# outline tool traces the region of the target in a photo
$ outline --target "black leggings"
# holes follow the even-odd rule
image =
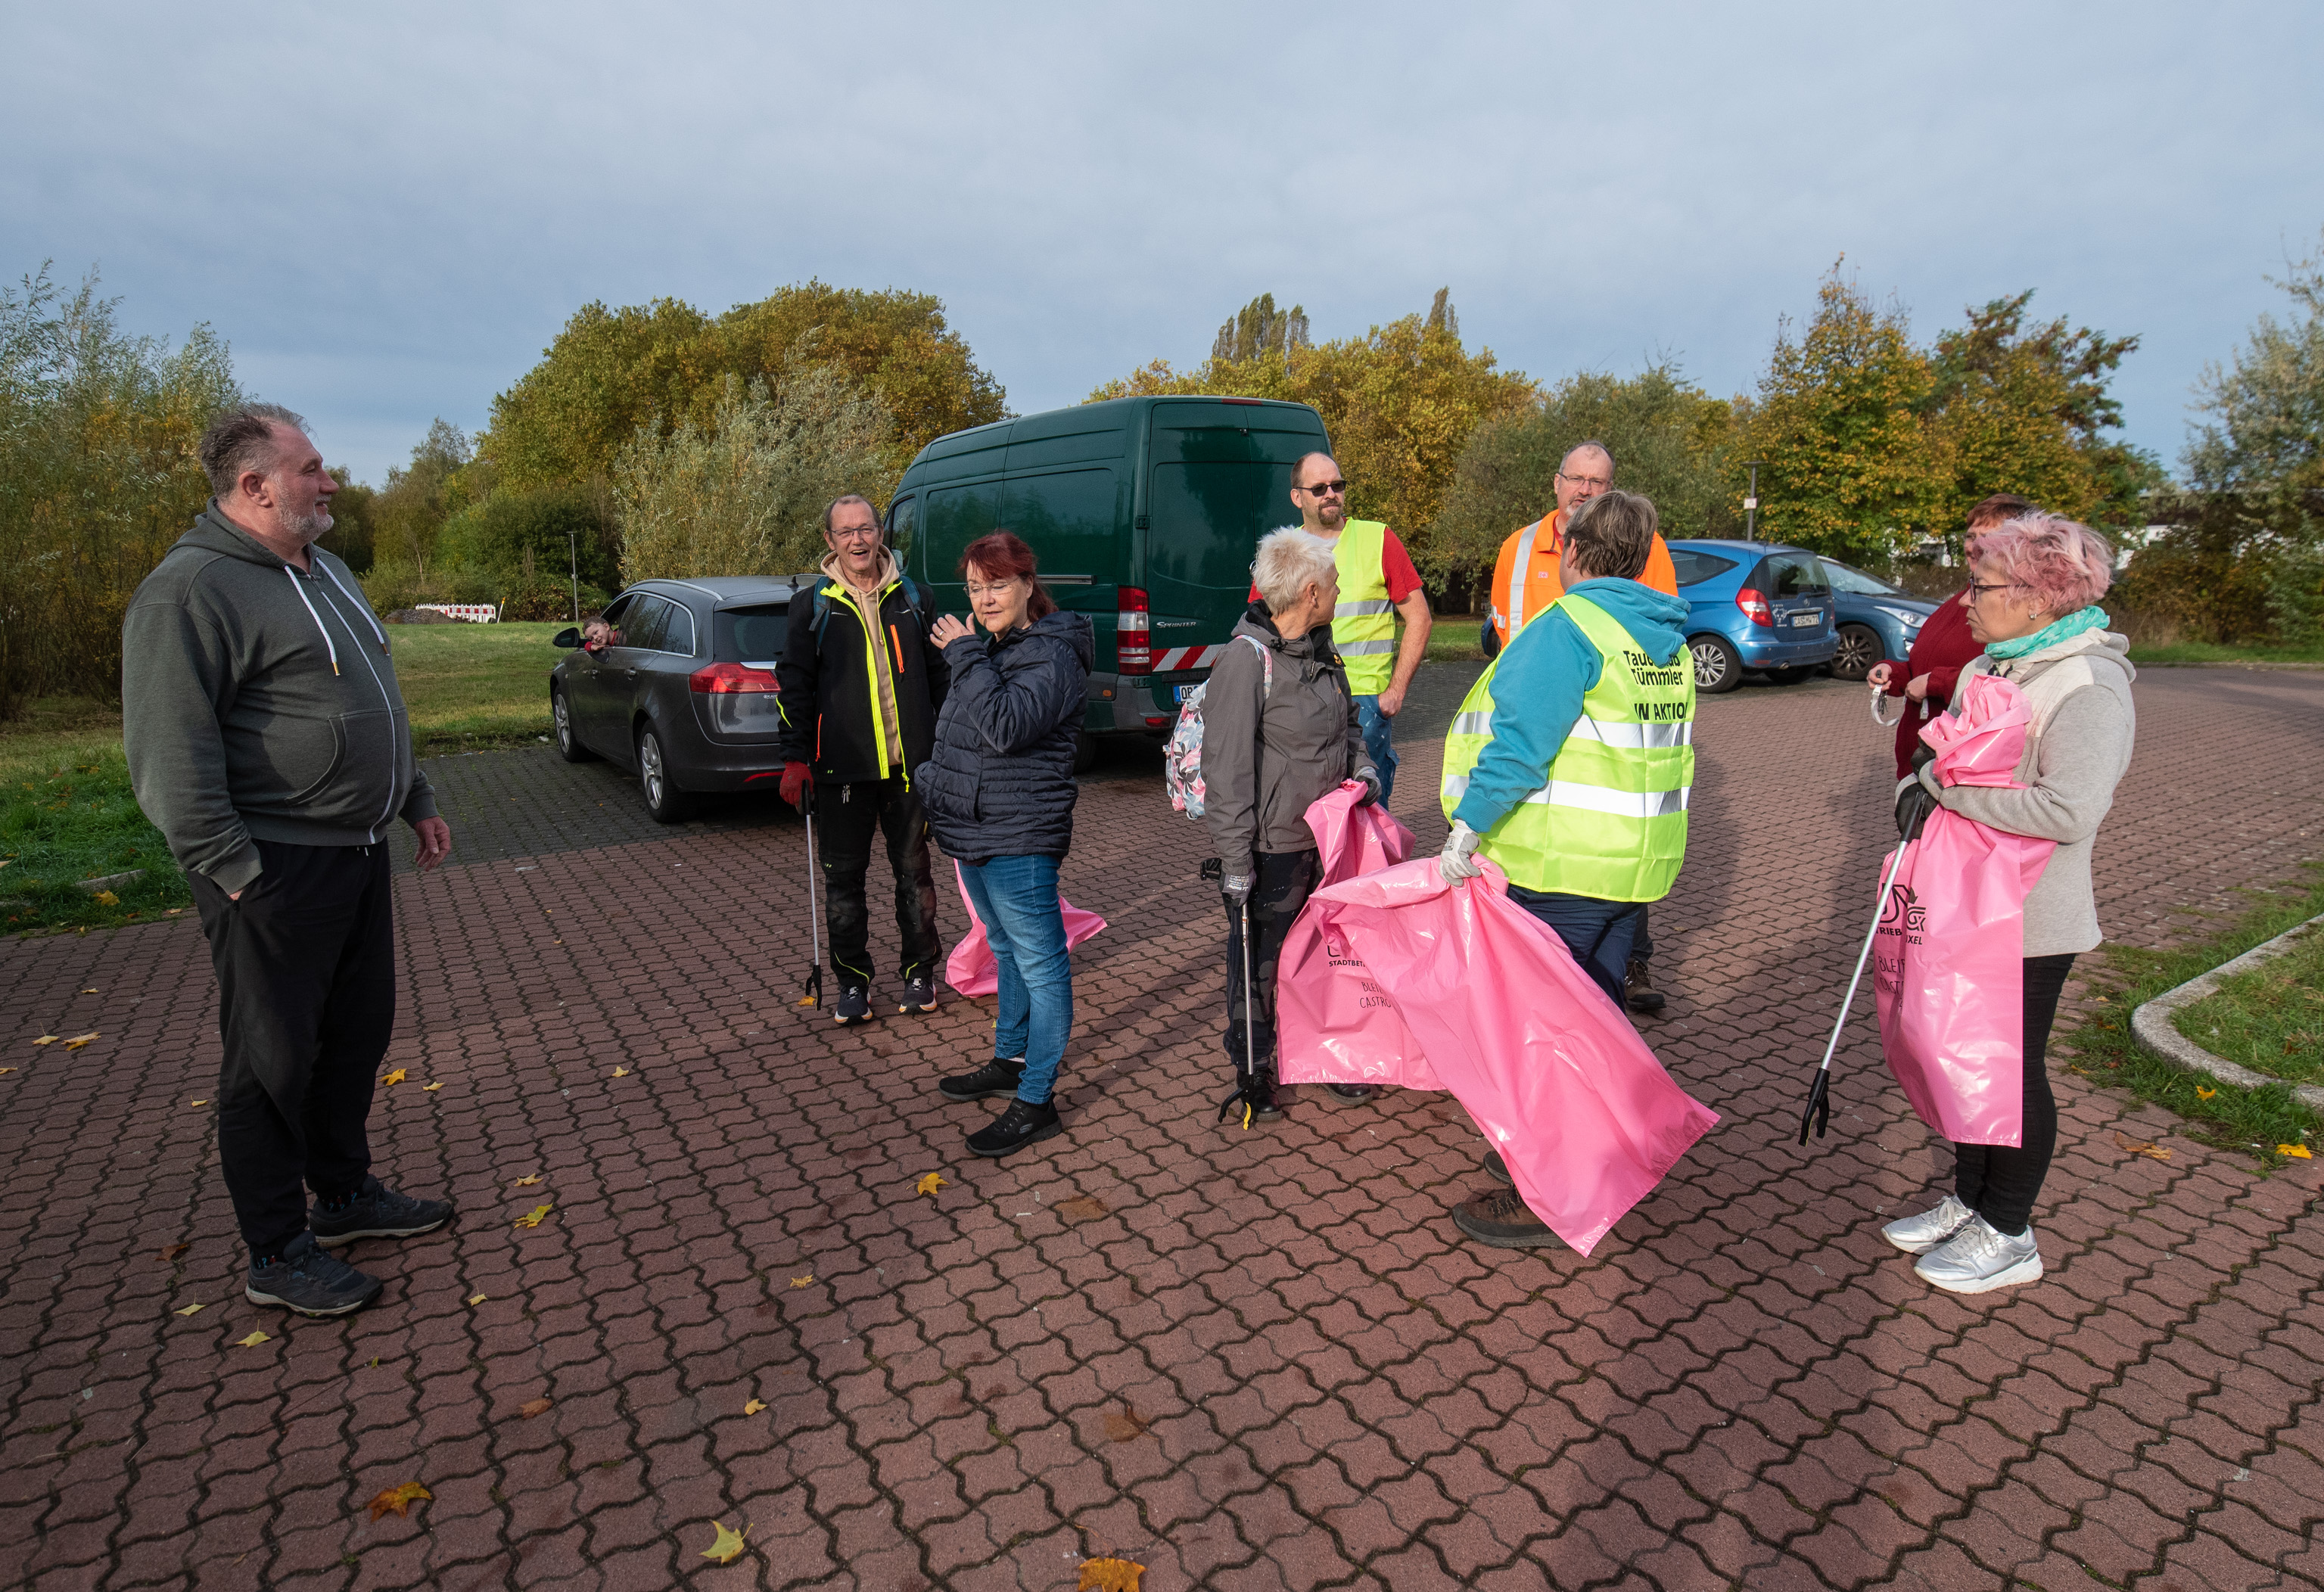
[[[2046,1046],[2063,987],[2076,957],[2071,953],[2024,959],[2023,968],[2023,1126],[2021,1147],[1956,1144],[1956,1197],[2001,1233],[2014,1237],[2025,1231],[2053,1155],[2057,1132],[2057,1110],[2046,1067]]]

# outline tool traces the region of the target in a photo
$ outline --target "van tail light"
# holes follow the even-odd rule
[[[1756,589],[1746,587],[1738,591],[1735,599],[1737,605],[1757,626],[1773,628],[1774,623],[1771,607],[1766,596]]]
[[[709,695],[773,693],[780,690],[777,677],[771,671],[751,667],[733,662],[719,662],[695,671],[689,676],[689,688],[692,693]]]
[[[1148,674],[1152,671],[1153,658],[1150,638],[1150,606],[1148,594],[1139,588],[1120,588],[1117,618],[1118,672],[1124,674]]]

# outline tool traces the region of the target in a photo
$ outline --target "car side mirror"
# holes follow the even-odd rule
[[[582,643],[580,630],[575,627],[567,627],[552,637],[550,643],[553,647],[568,649],[579,647]]]

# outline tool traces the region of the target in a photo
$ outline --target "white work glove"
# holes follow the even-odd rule
[[[1464,879],[1479,877],[1482,870],[1472,857],[1482,837],[1464,824],[1456,820],[1438,860],[1437,866],[1440,877],[1449,885]]]
[[[1246,904],[1252,890],[1253,879],[1250,875],[1225,876],[1222,881],[1222,893],[1228,900],[1239,906]]]

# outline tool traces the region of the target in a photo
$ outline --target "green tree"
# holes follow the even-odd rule
[[[1817,313],[1795,342],[1787,321],[1780,324],[1769,369],[1746,417],[1746,443],[1761,459],[1758,520],[1762,534],[1853,561],[1884,563],[1937,525],[1947,505],[1936,453],[1921,416],[1936,382],[1928,356],[1914,345],[1901,308],[1879,308],[1836,264],[1820,285]]]
[[[1506,537],[1554,508],[1555,471],[1572,447],[1590,439],[1604,444],[1614,456],[1616,486],[1644,494],[1655,503],[1667,537],[1738,535],[1729,463],[1732,429],[1732,407],[1684,381],[1675,366],[1657,363],[1633,378],[1591,373],[1566,378],[1547,390],[1537,403],[1479,427],[1463,451],[1431,541],[1432,557],[1445,572],[1486,578]]]
[[[121,625],[130,594],[203,508],[210,493],[194,448],[213,412],[242,400],[226,344],[201,324],[173,351],[161,339],[127,334],[117,324],[118,299],[99,298],[94,271],[69,296],[51,281],[47,263],[15,289],[0,288],[0,717],[14,712],[26,696],[57,693],[111,696],[119,691]]]
[[[374,529],[371,510],[377,494],[373,487],[354,482],[348,468],[333,466],[328,473],[339,483],[340,489],[334,496],[329,509],[335,523],[321,543],[339,557],[353,572],[360,575],[371,568],[374,556]]]
[[[1295,305],[1287,311],[1277,311],[1272,293],[1265,293],[1251,301],[1221,327],[1213,344],[1212,360],[1229,363],[1250,360],[1266,354],[1282,354],[1311,346],[1309,322],[1303,307]]]
[[[1305,317],[1295,308],[1286,319],[1284,345],[1237,359],[1212,358],[1196,371],[1181,373],[1161,360],[1093,391],[1088,401],[1147,393],[1213,393],[1308,402],[1320,413],[1350,485],[1350,513],[1390,523],[1406,540],[1418,561],[1434,563],[1428,538],[1463,448],[1480,423],[1514,412],[1535,399],[1536,389],[1521,373],[1500,371],[1490,350],[1465,351],[1447,292],[1440,291],[1431,315],[1412,314],[1360,336],[1309,346],[1293,346],[1288,335],[1293,316],[1303,327]],[[1272,314],[1272,296],[1261,296],[1232,323],[1265,306]]]
[[[2207,365],[2198,387],[2200,421],[2181,462],[2189,481],[2197,490],[2255,489],[2267,492],[2324,489],[2324,249],[2292,264],[2285,279],[2268,279],[2292,299],[2296,313],[2288,321],[2263,312],[2245,345],[2226,365]]]
[[[778,391],[729,375],[706,421],[685,418],[669,429],[649,416],[614,461],[613,478],[625,577],[784,574],[814,567],[822,557],[821,512],[830,499],[847,492],[870,492],[886,480],[893,427],[881,400],[832,364],[792,372]]]
[[[567,576],[576,565],[580,582],[602,588],[617,584],[619,541],[609,502],[586,486],[557,485],[521,491],[502,488],[452,515],[444,524],[438,540],[438,559],[462,571],[504,580],[521,576]]]
[[[368,506],[374,562],[383,566],[406,568],[424,577],[437,559],[437,540],[447,520],[471,500],[470,484],[462,479],[473,458],[469,439],[461,429],[438,416],[405,465],[390,467],[386,483]]]

